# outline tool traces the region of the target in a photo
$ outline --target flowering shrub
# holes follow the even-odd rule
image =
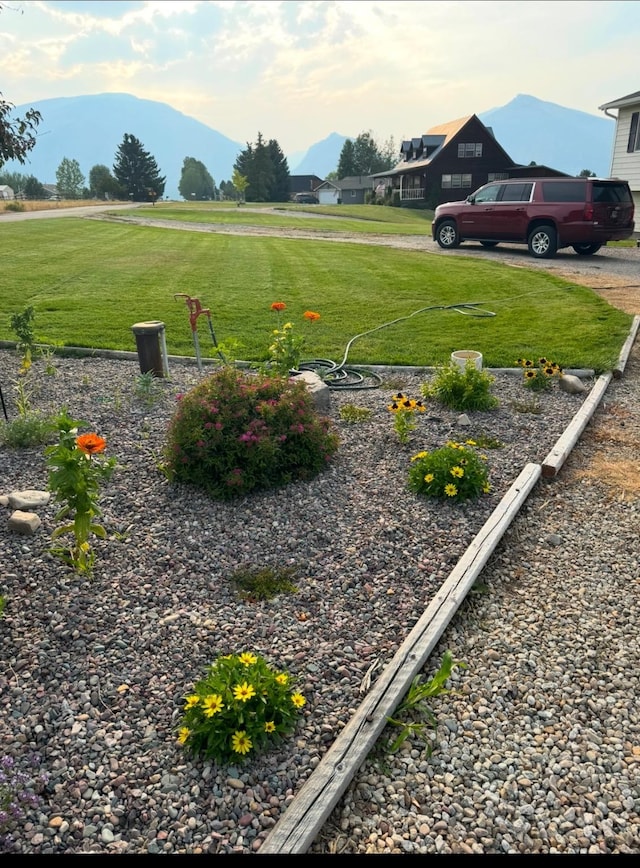
[[[431,452],[423,451],[412,457],[409,473],[409,486],[412,491],[427,496],[442,499],[461,501],[476,497],[491,490],[484,456],[479,455],[474,449],[475,444],[474,440],[468,440],[465,445],[450,440],[442,447]]]
[[[5,755],[0,760],[0,852],[10,852],[13,842],[11,833],[16,829],[20,821],[26,818],[28,810],[39,806],[42,802],[39,791],[47,782],[48,776],[45,772],[34,777],[16,768],[14,758]],[[38,758],[34,757],[32,761],[34,766],[38,764]]]
[[[295,334],[293,324],[289,321],[281,325],[280,320],[281,313],[286,309],[286,304],[282,302],[274,302],[270,308],[278,314],[278,328],[273,331],[273,340],[269,347],[269,357],[266,367],[268,371],[288,377],[290,371],[299,369],[302,353],[305,347],[306,341],[303,335]],[[314,322],[320,319],[320,314],[312,311],[305,311],[302,317],[309,322]]]
[[[205,677],[194,685],[193,691],[186,696],[182,719],[178,733],[178,741],[193,754],[215,759],[219,762],[242,761],[293,730],[296,716],[306,703],[305,696],[292,689],[290,676],[285,672],[277,672],[270,668],[262,657],[249,652],[220,657],[207,669]]]
[[[265,490],[316,477],[338,449],[338,435],[332,430],[330,420],[319,415],[304,382],[260,373],[248,373],[226,366],[202,381],[185,395],[179,396],[179,405],[169,426],[165,470],[169,480],[196,485],[218,500],[231,500],[255,490]]]
[[[391,398],[392,402],[387,408],[394,416],[394,429],[401,443],[405,443],[408,441],[410,434],[416,427],[414,416],[415,412],[424,412],[425,408],[420,400],[410,399],[401,392],[399,392]]]
[[[520,358],[516,360],[516,365],[523,368],[523,381],[525,387],[534,391],[546,391],[551,388],[554,378],[557,379],[562,373],[561,367],[556,363],[549,360],[544,357],[540,357],[536,362],[528,359]]]
[[[104,528],[92,520],[101,514],[98,502],[100,483],[110,478],[117,461],[113,458],[103,460],[94,457],[106,449],[106,441],[95,433],[88,433],[77,436],[77,427],[80,423],[71,419],[64,408],[55,420],[59,436],[58,443],[45,449],[49,471],[48,488],[53,494],[54,500],[64,504],[56,516],[56,521],[71,518],[71,522],[55,530],[52,535],[53,540],[66,533],[73,533],[75,540],[69,548],[53,548],[52,553],[58,556],[80,573],[90,575],[95,561],[95,555],[90,546],[89,537],[93,534],[103,539],[107,536]]]
[[[491,392],[491,387],[496,378],[486,371],[477,369],[472,361],[467,361],[464,371],[454,364],[442,366],[431,383],[423,384],[421,390],[424,398],[433,398],[444,406],[457,411],[485,411],[498,406],[499,400]]]

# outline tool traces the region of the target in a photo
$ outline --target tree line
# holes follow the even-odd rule
[[[291,200],[289,163],[276,139],[265,140],[259,131],[255,143],[248,143],[235,159],[232,178],[217,185],[203,162],[190,156],[184,158],[178,189],[183,199],[189,201],[224,199],[251,202],[285,202]],[[112,168],[99,164],[92,166],[87,181],[77,160],[65,156],[56,170],[57,195],[64,199],[115,199],[146,202],[162,199],[167,177],[162,176],[156,160],[135,135],[127,133],[118,147]],[[2,166],[10,159],[24,164],[36,143],[36,129],[42,119],[39,112],[30,109],[23,118],[13,118],[11,114],[12,104],[4,101],[0,92],[0,185],[10,186],[16,195],[29,199],[46,199],[51,195],[37,177],[16,172],[2,172]],[[336,170],[326,177],[330,180],[354,176],[365,176],[389,169],[396,164],[392,139],[380,148],[369,132],[359,135],[354,141],[347,139],[344,143]]]

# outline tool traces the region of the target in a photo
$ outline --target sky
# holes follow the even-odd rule
[[[538,0],[307,0],[57,0],[0,0],[0,95],[15,106],[46,99],[118,92],[166,104],[240,143],[255,142],[259,131],[266,140],[276,139],[285,155],[301,153],[333,133],[354,138],[367,131],[381,147],[420,135],[433,126],[506,105],[520,93],[604,118],[598,106],[640,90],[638,51],[640,43],[640,2]]]

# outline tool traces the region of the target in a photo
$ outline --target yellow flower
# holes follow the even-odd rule
[[[179,731],[178,736],[178,742],[184,745],[190,734],[190,730],[186,727],[182,727]]]
[[[476,445],[476,441],[472,440],[473,439],[468,439],[466,442],[467,445],[474,446]]]
[[[275,676],[275,681],[284,686],[285,685],[287,684],[289,679],[287,674],[285,673],[279,673],[279,674]]]
[[[304,706],[306,702],[305,697],[299,693],[295,693],[291,695],[291,699],[294,705],[300,708]]]
[[[203,703],[204,715],[207,717],[212,717],[224,707],[222,696],[215,694],[211,694],[204,698]]]
[[[234,698],[243,702],[245,702],[257,694],[254,687],[246,682],[244,683],[240,685],[236,685],[233,689]]]
[[[458,492],[457,488],[454,484],[450,483],[444,487],[444,491],[446,495],[451,497],[455,496]]]
[[[419,460],[428,456],[429,453],[426,451],[422,451],[414,455],[411,459],[411,461]]]
[[[237,753],[244,754],[248,753],[252,746],[252,742],[245,731],[236,731],[231,739],[232,749]]]
[[[198,705],[199,701],[199,695],[193,694],[186,697],[185,709],[189,709]]]
[[[425,475],[424,480],[427,483],[431,483],[434,479],[434,474],[430,473],[429,473]]]
[[[249,652],[243,652],[239,657],[239,662],[245,665],[254,665],[257,661],[257,656]]]
[[[276,728],[274,721],[266,721],[264,725],[264,730],[269,733],[274,732]]]
[[[458,466],[453,466],[450,471],[451,475],[458,478],[462,478],[464,475],[464,471],[462,467]]]
[[[489,493],[491,490],[491,485],[488,483],[486,483],[483,487],[482,489],[483,493]]]

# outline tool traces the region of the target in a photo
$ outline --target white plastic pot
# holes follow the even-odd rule
[[[452,351],[451,358],[451,362],[459,367],[463,372],[466,368],[467,363],[471,361],[477,370],[481,370],[483,363],[483,355],[478,351],[468,350]]]

